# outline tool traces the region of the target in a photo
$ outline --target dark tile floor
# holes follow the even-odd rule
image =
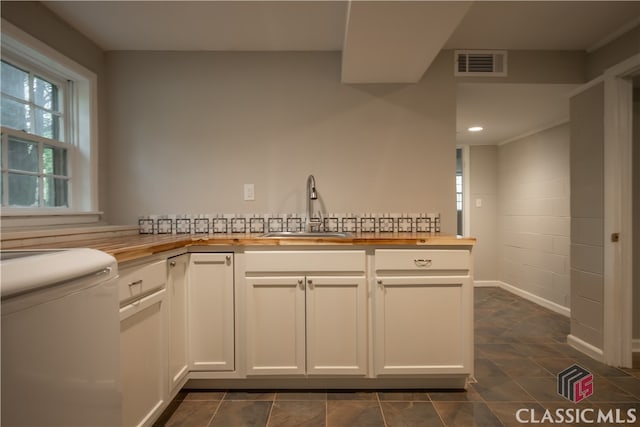
[[[527,408],[521,414],[523,419],[539,422],[534,425],[566,425],[557,423],[539,423],[547,409],[553,414],[557,409],[578,408],[598,410],[620,409],[624,420],[628,409],[634,408],[640,425],[640,369],[616,369],[597,362],[572,349],[566,343],[569,326],[568,319],[498,288],[476,288],[475,293],[475,359],[476,381],[466,390],[437,390],[313,391],[209,391],[184,390],[156,424],[163,426],[225,426],[229,427],[250,426],[347,426],[463,426],[523,426],[516,418],[516,410]],[[582,402],[574,404],[556,393],[556,374],[576,362],[593,374],[594,394]],[[605,424],[585,423],[589,426],[612,425]]]

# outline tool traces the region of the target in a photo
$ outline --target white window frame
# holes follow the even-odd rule
[[[2,193],[4,198],[3,203],[9,199],[9,184],[8,175],[12,173],[17,173],[22,176],[30,176],[38,178],[38,206],[28,207],[21,209],[55,209],[56,211],[69,209],[66,207],[45,207],[44,188],[46,178],[55,179],[64,179],[68,181],[67,185],[68,189],[67,194],[69,195],[71,189],[72,177],[72,172],[68,163],[67,166],[67,175],[58,175],[51,173],[45,173],[43,169],[43,154],[46,146],[64,149],[67,154],[67,159],[71,159],[74,154],[75,147],[69,144],[8,128],[2,127],[1,133],[2,135],[1,141],[3,153],[8,153],[2,159],[1,169],[4,176]],[[9,139],[13,139],[37,145],[38,159],[39,164],[36,172],[12,169],[8,167]],[[7,204],[2,207],[10,209],[14,207]],[[69,196],[66,203],[70,204]]]
[[[63,127],[62,131],[63,139],[50,138],[53,140],[70,144],[74,144],[69,139],[68,133],[70,122],[67,118],[67,114],[70,110],[69,100],[73,98],[73,82],[56,74],[52,74],[45,69],[42,69],[34,64],[26,63],[23,58],[17,57],[3,50],[1,59],[13,66],[29,74],[29,84],[30,94],[28,100],[21,99],[5,93],[6,98],[22,104],[28,105],[33,111],[40,110],[46,110],[43,106],[37,105],[33,97],[34,95],[33,82],[36,77],[46,81],[56,86],[62,99],[61,106],[56,110],[48,110],[52,115],[62,117],[62,121]]]
[[[39,189],[38,206],[16,207],[5,203],[9,197],[9,186],[8,179],[3,180],[3,209],[22,209],[35,210],[46,209],[65,210],[72,207],[71,193],[73,180],[71,159],[76,156],[77,144],[71,139],[74,135],[70,132],[72,128],[71,116],[67,113],[72,111],[70,103],[73,98],[73,82],[58,75],[52,74],[36,65],[27,62],[22,58],[16,57],[10,53],[3,51],[1,60],[29,74],[29,84],[30,90],[29,99],[25,100],[6,95],[8,99],[12,99],[31,108],[34,112],[43,107],[36,105],[32,84],[35,77],[41,78],[56,86],[62,101],[57,110],[51,110],[51,113],[62,118],[62,139],[44,137],[34,133],[10,128],[2,127],[2,151],[8,154],[8,138],[13,138],[33,143],[38,146],[39,167],[37,172],[31,172],[19,171],[20,175],[37,176]],[[67,179],[67,207],[44,207],[44,181],[45,177]],[[42,166],[43,154],[45,145],[65,149],[68,157],[66,168],[68,173],[62,177],[44,173]],[[3,156],[2,172],[6,178],[11,171],[8,167],[8,156]]]
[[[21,30],[3,18],[1,22],[2,40],[2,59],[6,57],[8,62],[14,62],[18,65],[24,64],[34,66],[36,71],[41,69],[46,76],[52,76],[73,81],[73,91],[67,95],[68,100],[64,106],[70,125],[65,131],[65,141],[75,147],[69,150],[70,157],[68,166],[72,181],[69,187],[69,207],[48,208],[44,207],[23,208],[3,207],[1,213],[4,226],[10,217],[43,216],[51,216],[50,220],[40,218],[37,225],[54,225],[58,223],[65,223],[63,216],[75,217],[86,214],[98,215],[98,178],[97,174],[98,158],[98,124],[97,79],[96,74]],[[19,223],[24,226],[24,219]]]

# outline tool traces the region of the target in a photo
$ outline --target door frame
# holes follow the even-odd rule
[[[608,365],[624,367],[632,367],[632,300],[633,283],[632,238],[633,234],[632,207],[632,139],[633,87],[631,76],[640,72],[640,54],[637,54],[606,70],[604,74],[604,238],[604,325],[603,361]],[[618,233],[620,241],[614,242],[613,233]]]

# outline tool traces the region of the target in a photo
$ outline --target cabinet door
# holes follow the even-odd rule
[[[187,287],[187,275],[189,259],[189,254],[179,256],[168,259],[168,277],[167,282],[168,298],[169,320],[168,336],[169,344],[169,390],[173,390],[181,383],[188,371],[187,346]]]
[[[352,277],[334,277],[308,276],[306,297],[307,303],[307,374],[332,375],[336,374],[359,375],[366,375],[367,357],[367,314],[366,281],[364,276]]]
[[[304,277],[246,277],[246,292],[247,322],[246,327],[247,373],[256,375],[279,374],[305,374],[305,289]]]
[[[143,426],[150,425],[161,414],[161,410],[165,402],[166,376],[166,341],[164,341],[164,321],[165,299],[166,289],[157,292],[120,309],[120,338],[122,395],[122,417],[124,426]]]
[[[472,365],[472,303],[471,280],[469,276],[391,277],[377,277],[374,343],[375,374],[392,374],[469,373]]]
[[[233,371],[235,367],[234,354],[234,305],[233,254],[225,253],[192,253],[190,257],[190,263],[188,289],[188,329],[190,369],[196,371]]]

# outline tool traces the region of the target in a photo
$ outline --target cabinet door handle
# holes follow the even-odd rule
[[[414,264],[418,267],[424,268],[425,267],[430,267],[432,263],[432,260],[430,259],[415,259],[414,262]]]
[[[300,287],[300,289],[304,289],[305,288],[304,284],[304,280],[300,279],[297,282]]]
[[[139,280],[137,280],[132,282],[128,284],[129,287],[137,285],[141,285],[143,282],[143,280],[141,279]]]
[[[174,261],[170,261],[169,265],[172,267],[175,267],[176,266],[176,262]]]
[[[308,284],[310,289],[313,289],[313,282],[310,278],[309,280],[308,278],[307,283]]]
[[[380,288],[384,288],[384,285],[382,280],[380,279],[377,280],[377,284],[378,284]]]

